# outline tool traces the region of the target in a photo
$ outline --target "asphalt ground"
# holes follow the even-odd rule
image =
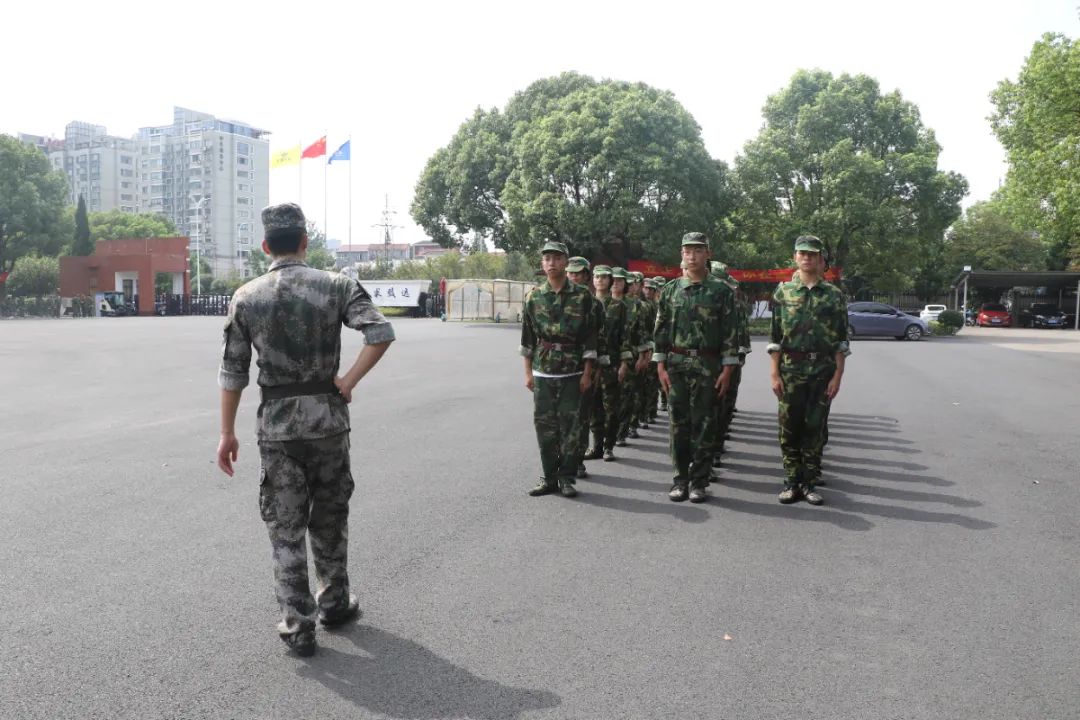
[[[350,571],[366,614],[356,625],[319,634],[320,652],[309,660],[290,657],[277,637],[269,545],[258,511],[253,391],[244,394],[238,476],[230,481],[214,467],[221,317],[0,322],[0,643],[0,716],[7,718],[576,718],[1064,719],[1080,717],[1080,501],[1077,486],[1080,458],[1080,335],[1073,332],[965,329],[960,336],[917,342],[857,340],[832,418],[823,507],[777,505],[781,474],[764,342],[755,338],[722,480],[706,505],[671,504],[665,428],[648,430],[613,463],[592,462],[578,499],[526,497],[540,470],[515,326],[398,320],[398,341],[357,392],[352,409],[354,476]],[[359,335],[348,335],[345,354],[359,350]]]

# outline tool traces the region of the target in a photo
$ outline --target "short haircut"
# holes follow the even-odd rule
[[[288,255],[297,253],[300,248],[301,242],[307,231],[299,228],[287,228],[285,229],[276,229],[267,233],[265,239],[271,255]]]

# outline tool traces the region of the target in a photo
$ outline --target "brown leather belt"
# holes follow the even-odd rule
[[[782,349],[783,354],[798,362],[809,360],[810,361],[815,361],[821,358],[825,358],[827,354],[822,352],[812,352],[798,351],[786,349]]]
[[[539,345],[548,350],[552,350],[564,352],[576,350],[579,346],[577,344],[569,343],[553,343],[545,340],[541,340]]]
[[[672,353],[689,357],[717,357],[721,355],[720,350],[710,349],[673,347],[669,350]]]
[[[266,387],[261,387],[261,397],[263,401],[293,397],[326,394],[340,394],[333,381],[314,381],[308,382]]]

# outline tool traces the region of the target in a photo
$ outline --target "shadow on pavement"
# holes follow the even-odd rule
[[[515,688],[476,676],[466,669],[436,655],[419,644],[371,626],[353,624],[335,634],[347,635],[362,654],[351,654],[323,647],[296,672],[300,676],[317,681],[361,709],[377,715],[406,720],[434,720],[466,717],[487,720],[512,719],[529,712],[556,707],[561,704],[561,697],[549,691]]]
[[[842,529],[857,531],[868,531],[874,527],[873,523],[857,515],[846,512],[837,512],[832,509],[807,506],[802,504],[780,505],[774,501],[769,503],[759,503],[723,496],[721,488],[728,482],[721,482],[718,487],[714,483],[710,502],[725,510],[729,510],[771,518],[790,519],[804,521],[830,523]]]
[[[710,516],[709,512],[696,505],[685,503],[673,503],[668,500],[665,494],[658,494],[656,500],[648,501],[585,492],[585,485],[580,486],[582,493],[576,498],[577,502],[614,510],[642,514],[666,514],[671,515],[685,522],[696,523],[706,522]]]
[[[829,434],[830,444],[834,439],[849,440],[868,440],[876,442],[890,443],[900,445],[915,445],[914,441],[892,436],[869,436],[865,434],[857,434],[835,430],[832,422],[829,423]],[[736,425],[732,424],[732,434],[740,436],[747,435],[762,437],[777,438],[778,431],[775,425],[770,428],[763,426]],[[894,427],[891,432],[897,432]]]
[[[618,459],[616,464],[620,464],[625,466],[644,469],[669,474],[673,472],[671,462],[663,463],[640,459],[623,457]]]
[[[577,488],[582,492],[586,491],[590,483],[618,489],[626,489],[639,490],[645,492],[666,493],[671,487],[671,482],[642,480],[617,476],[599,475],[594,475],[590,472],[589,477],[579,481]]]

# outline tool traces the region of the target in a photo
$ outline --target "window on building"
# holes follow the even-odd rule
[[[130,156],[121,156],[120,160],[122,164],[129,165],[133,164],[133,158]]]
[[[238,170],[236,174],[238,178],[249,178],[252,174],[248,171],[242,170]]]
[[[133,196],[130,194],[121,194],[121,200],[124,201],[133,201]]]
[[[238,197],[236,200],[237,205],[252,205],[252,199],[247,197]]]
[[[238,142],[236,145],[236,151],[237,155],[246,156],[250,155],[251,147],[248,143]]]
[[[237,190],[240,192],[250,192],[250,185],[242,183],[237,184]]]
[[[249,165],[249,161],[248,158],[244,157],[239,157],[236,159],[236,163],[241,166],[245,166]]]

